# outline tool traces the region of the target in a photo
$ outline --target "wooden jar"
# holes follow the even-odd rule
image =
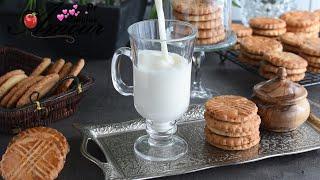
[[[307,120],[310,114],[310,105],[307,99],[308,92],[304,87],[299,84],[293,82],[286,79],[287,75],[285,68],[279,68],[278,75],[276,78],[260,83],[254,86],[253,100],[257,105],[259,109],[258,113],[262,120],[262,124],[265,129],[277,132],[286,132],[294,130],[297,128]]]

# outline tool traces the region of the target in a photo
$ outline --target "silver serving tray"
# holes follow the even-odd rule
[[[204,107],[194,104],[179,122],[177,133],[187,141],[189,145],[188,153],[184,156],[176,161],[159,162],[152,162],[143,160],[137,157],[133,150],[133,146],[136,139],[145,133],[145,121],[140,119],[122,123],[97,125],[82,125],[76,124],[75,127],[80,130],[83,137],[83,141],[80,149],[83,155],[103,170],[106,179],[147,179],[151,178],[175,175],[193,172],[216,167],[246,163],[252,162],[278,156],[294,154],[320,149],[320,124],[319,119],[313,116],[303,125],[298,129],[292,132],[286,133],[274,133],[262,130],[261,133],[261,141],[259,145],[249,150],[243,151],[227,151],[216,148],[206,143],[204,135],[204,127],[205,123],[203,117]],[[106,158],[107,163],[104,163],[94,157],[87,152],[87,145],[89,140],[93,140],[100,147]],[[318,104],[311,102],[313,113],[319,117],[320,113],[320,107]]]

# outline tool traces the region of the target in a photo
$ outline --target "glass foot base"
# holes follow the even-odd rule
[[[201,85],[199,89],[199,87],[192,87],[191,94],[191,98],[194,99],[198,98],[201,99],[208,99],[212,98],[215,94],[212,90],[205,88],[204,89]]]
[[[172,136],[172,139],[170,144],[164,145],[156,146],[158,145],[151,145],[149,142],[149,135],[145,135],[137,139],[134,145],[134,150],[135,152],[140,158],[151,161],[168,161],[175,160],[181,157],[186,154],[188,150],[188,146],[186,141],[183,139],[177,136]]]

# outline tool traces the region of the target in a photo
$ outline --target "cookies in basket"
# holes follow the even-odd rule
[[[223,21],[222,14],[223,9],[218,3],[214,1],[194,0],[176,0],[172,2],[173,14],[176,20],[186,21],[192,24],[198,28],[198,33],[196,43],[198,45],[207,45],[219,43],[225,39],[226,35],[225,29]]]
[[[0,165],[1,174],[3,178],[8,180],[12,179],[36,179],[43,180],[56,179],[58,175],[63,168],[66,160],[66,157],[69,151],[69,147],[68,143],[66,139],[61,133],[54,129],[50,128],[40,127],[28,129],[19,134],[13,138],[1,160]]]
[[[19,108],[32,103],[31,100],[36,101],[46,96],[55,88],[59,81],[63,79],[68,76],[78,76],[85,64],[85,61],[82,59],[78,61],[75,65],[62,59],[57,60],[55,63],[51,63],[51,58],[44,58],[40,64],[30,73],[30,76],[27,76],[23,70],[14,70],[9,72],[5,74],[0,77],[0,106],[6,108],[13,108],[17,107]],[[69,89],[74,79],[69,79],[62,83],[58,88],[57,93],[63,93]]]
[[[207,101],[205,105],[205,119],[206,123],[205,132],[205,136],[208,143],[216,147],[227,150],[244,150],[249,149],[259,144],[260,140],[260,135],[259,129],[261,120],[258,114],[257,116],[258,109],[256,105],[251,101],[243,97],[231,95],[221,96],[215,97]]]

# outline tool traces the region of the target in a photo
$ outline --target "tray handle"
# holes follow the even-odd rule
[[[93,139],[88,137],[89,136],[84,136],[80,147],[80,151],[84,157],[95,164],[102,170],[104,174],[106,179],[113,178],[118,178],[121,176],[110,163],[108,163],[102,162],[90,154],[87,149],[88,143],[88,142]]]

